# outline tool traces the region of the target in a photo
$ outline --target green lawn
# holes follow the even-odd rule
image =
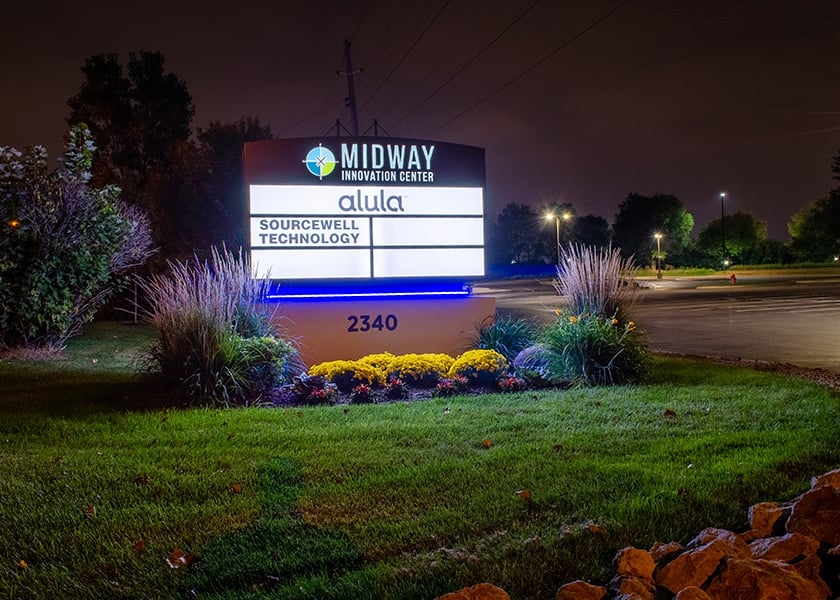
[[[651,381],[644,386],[462,397],[396,404],[288,409],[176,410],[133,376],[136,350],[151,338],[144,327],[107,323],[94,325],[68,347],[64,361],[0,361],[0,524],[0,598],[428,598],[485,580],[503,587],[515,598],[553,598],[559,584],[576,578],[605,579],[615,550],[631,544],[646,548],[656,540],[687,540],[706,525],[743,529],[748,505],[759,501],[788,499],[807,489],[809,477],[840,466],[840,394],[793,378],[675,358],[656,358]],[[177,548],[191,555],[175,570],[165,561]]]

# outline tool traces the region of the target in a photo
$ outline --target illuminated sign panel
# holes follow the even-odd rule
[[[245,180],[249,190],[248,227],[252,261],[256,277],[280,280],[394,280],[418,278],[470,278],[484,275],[484,149],[439,142],[385,138],[298,138],[247,143],[244,149]]]

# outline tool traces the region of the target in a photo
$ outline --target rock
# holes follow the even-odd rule
[[[749,508],[748,515],[751,529],[750,536],[753,539],[760,537],[767,537],[774,534],[782,534],[784,527],[784,520],[790,512],[790,507],[781,505],[775,502],[766,502],[753,505]]]
[[[813,538],[797,533],[790,533],[783,536],[770,537],[755,541],[749,545],[753,557],[771,560],[777,560],[790,563],[799,557],[804,557],[810,555],[816,555],[820,545],[818,541]]]
[[[674,597],[674,600],[712,600],[712,598],[704,591],[700,588],[695,586],[690,586],[679,591]]]
[[[436,600],[510,600],[509,595],[502,589],[488,583],[483,583],[467,588],[438,597]]]
[[[813,478],[811,479],[811,489],[815,488],[827,486],[827,487],[840,488],[840,469],[838,469]]]
[[[793,504],[791,513],[786,524],[787,533],[800,533],[814,538],[831,546],[840,545],[840,489],[828,486],[823,486],[811,489],[800,496]]]
[[[613,600],[654,600],[656,591],[655,587],[651,581],[635,577],[625,577],[617,575],[607,584],[607,588],[614,592]]]
[[[616,555],[613,561],[617,573],[621,576],[628,576],[635,577],[650,581],[653,581],[653,573],[656,565],[649,552],[639,549],[631,547],[627,547],[619,551]]]
[[[707,545],[713,541],[719,541],[730,547],[730,555],[734,556],[751,557],[751,552],[747,543],[736,534],[728,530],[716,528],[707,528],[702,531],[692,540],[688,543],[687,548],[692,549]]]
[[[793,533],[787,535],[768,538],[753,542],[750,546],[754,558],[784,562],[792,566],[801,576],[814,582],[821,586],[826,596],[831,592],[821,578],[821,572],[822,562],[817,554],[820,546],[819,541],[801,534]]]
[[[596,586],[580,580],[565,584],[559,588],[555,600],[602,600],[607,593],[607,588],[600,586]]]
[[[707,594],[716,600],[756,600],[779,599],[814,600],[826,600],[826,595],[820,585],[804,578],[790,566],[780,562],[761,559],[756,560],[734,557],[726,559],[723,567],[720,572],[709,584],[706,589]]]
[[[685,550],[685,547],[681,544],[673,541],[668,543],[655,542],[648,552],[656,563],[666,562],[675,557],[681,552]]]
[[[715,573],[724,557],[733,555],[733,549],[730,544],[720,540],[714,540],[706,545],[682,553],[662,568],[655,576],[656,583],[673,593],[677,592],[689,586],[701,586]]]

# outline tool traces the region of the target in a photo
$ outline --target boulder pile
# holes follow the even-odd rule
[[[629,547],[619,551],[614,559],[615,575],[604,587],[578,580],[564,585],[557,591],[556,600],[813,600],[840,599],[840,469],[813,479],[809,490],[790,503],[759,503],[749,509],[750,530],[739,534],[727,530],[712,528],[704,530],[685,546],[676,542],[658,543],[648,550]],[[439,597],[439,600],[508,600],[508,595],[502,590],[488,583]]]

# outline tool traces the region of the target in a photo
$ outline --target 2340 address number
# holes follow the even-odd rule
[[[381,330],[393,331],[397,329],[398,323],[397,317],[393,314],[383,315],[351,315],[346,318],[349,323],[347,332],[367,332],[374,330],[383,331]]]

